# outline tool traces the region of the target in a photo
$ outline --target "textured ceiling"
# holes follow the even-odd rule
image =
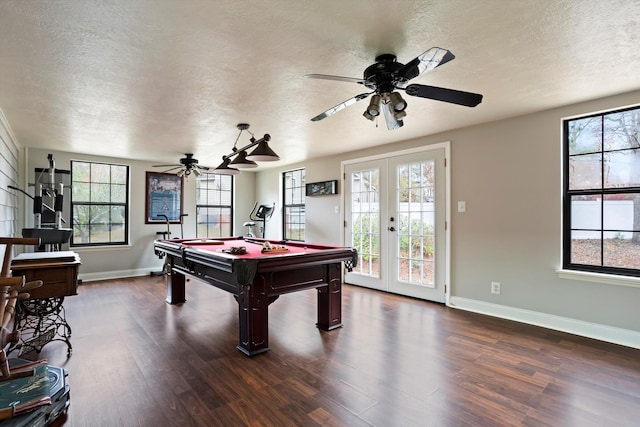
[[[640,0],[535,0],[444,0],[422,1],[354,0],[327,1],[71,0],[1,0],[0,5],[0,105],[19,143],[25,146],[171,163],[191,151],[204,165],[215,166],[230,151],[237,136],[236,123],[247,122],[256,136],[271,134],[271,147],[283,158],[279,165],[406,139],[610,95],[640,89]],[[395,53],[404,64],[434,45],[453,51],[456,59],[411,81],[484,94],[484,101],[475,109],[409,96],[404,128],[388,131],[383,120],[377,124],[362,117],[366,100],[315,123],[309,118],[363,91],[363,86],[351,83],[303,78],[304,74],[319,73],[359,78],[379,53]]]

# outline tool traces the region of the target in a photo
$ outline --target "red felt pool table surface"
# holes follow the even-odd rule
[[[247,355],[252,356],[268,350],[268,306],[284,294],[312,288],[318,289],[318,328],[328,331],[342,326],[341,319],[341,301],[342,263],[350,270],[357,264],[357,253],[354,248],[287,241],[269,241],[273,251],[262,251],[266,239],[235,237],[228,237],[213,240],[193,239],[158,240],[154,244],[155,253],[167,257],[171,273],[166,275],[167,285],[167,303],[178,304],[186,302],[185,287],[185,276],[194,277],[233,294],[239,306],[239,330],[240,336],[238,349]],[[243,246],[247,254],[231,254],[226,251]]]
[[[263,241],[253,240],[220,240],[213,244],[200,240],[184,240],[179,242],[184,246],[192,248],[196,250],[205,251],[216,253],[226,253],[241,258],[252,258],[269,257],[277,255],[281,255],[316,252],[323,250],[335,249],[335,247],[324,245],[308,245],[297,242],[284,242],[270,243],[272,250],[267,250],[263,251]],[[231,254],[224,252],[234,248],[245,248],[247,254]]]

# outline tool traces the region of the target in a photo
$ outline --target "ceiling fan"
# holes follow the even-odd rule
[[[363,115],[368,119],[373,121],[382,111],[389,131],[403,126],[402,118],[406,116],[407,103],[396,90],[404,90],[407,95],[436,100],[471,107],[477,106],[482,100],[483,95],[439,87],[416,84],[406,85],[410,80],[425,72],[429,71],[456,58],[449,50],[433,47],[406,64],[398,63],[395,54],[383,54],[376,57],[376,62],[365,69],[363,79],[320,74],[308,74],[304,77],[358,83],[372,90],[371,92],[359,94],[335,106],[312,118],[311,121],[319,121],[374,94],[368,106]]]
[[[211,169],[206,166],[202,166],[198,164],[198,160],[194,158],[192,153],[185,153],[185,157],[179,160],[180,164],[162,165],[153,165],[153,167],[159,167],[170,168],[164,171],[166,173],[173,173],[177,170],[176,174],[180,177],[185,176],[189,176],[193,172],[196,176],[200,176],[202,172]]]

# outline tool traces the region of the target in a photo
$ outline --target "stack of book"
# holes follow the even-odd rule
[[[13,359],[11,373],[31,370],[34,374],[0,382],[0,427],[47,426],[67,410],[70,402],[69,397],[69,387],[66,382],[66,371],[61,368],[48,365],[45,359],[34,363]]]

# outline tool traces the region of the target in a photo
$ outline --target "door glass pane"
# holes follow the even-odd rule
[[[379,260],[380,256],[379,233],[380,228],[379,203],[379,169],[373,169],[353,172],[351,176],[352,201],[351,218],[351,223],[352,246],[358,250],[358,265],[354,271],[358,273],[376,277],[380,276]]]
[[[418,162],[398,165],[397,170],[397,196],[398,204],[396,208],[398,214],[397,231],[397,259],[398,281],[419,286],[434,287],[434,276],[433,261],[434,251],[433,247],[435,216],[435,209],[433,196],[435,181],[433,161]]]

